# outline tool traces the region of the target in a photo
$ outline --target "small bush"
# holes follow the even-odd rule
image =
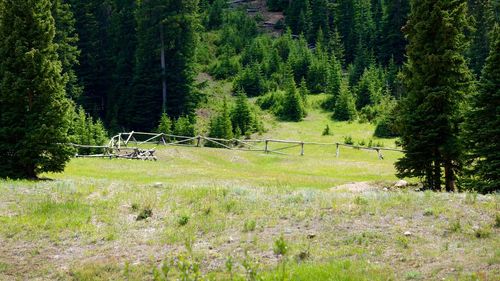
[[[351,136],[347,136],[345,137],[344,138],[344,144],[353,145],[354,143],[354,142]]]
[[[495,219],[495,226],[496,228],[500,228],[500,213],[497,213]]]
[[[354,200],[354,203],[357,205],[366,205],[368,204],[368,200],[362,197],[358,196],[356,196]]]
[[[322,136],[328,136],[332,135],[330,131],[330,128],[328,124],[327,124],[322,133]]]
[[[177,222],[179,226],[183,226],[187,225],[190,219],[190,217],[186,215],[183,215],[179,217]]]
[[[146,207],[142,209],[138,215],[136,220],[139,221],[144,220],[148,218],[152,217],[153,213],[151,208],[150,207]]]
[[[194,137],[195,135],[195,127],[193,123],[188,116],[180,116],[176,121],[174,125],[174,134],[177,135],[181,136]]]
[[[402,235],[398,236],[396,242],[397,240],[397,244],[406,249],[409,248],[409,239],[405,236],[400,236]]]
[[[461,224],[459,219],[457,218],[456,220],[451,223],[449,229],[450,227],[450,231],[455,232],[460,232],[461,230]]]
[[[280,255],[285,256],[288,251],[288,246],[285,240],[283,235],[279,235],[281,236],[279,238],[275,240],[273,250],[276,255]]]
[[[245,221],[243,229],[244,232],[251,232],[255,230],[256,226],[256,221],[254,220],[248,220],[246,221]]]
[[[476,238],[483,239],[481,238],[486,238],[490,237],[492,230],[488,227],[484,226],[480,226],[482,227],[479,227],[474,230],[474,234]]]
[[[427,208],[429,209],[424,210],[423,215],[426,216],[430,216],[434,215],[434,210],[431,208]]]

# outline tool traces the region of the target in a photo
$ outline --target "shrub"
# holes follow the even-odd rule
[[[173,125],[172,121],[166,113],[163,113],[161,117],[158,125],[157,132],[160,133],[167,134],[167,135],[172,133],[172,127]]]
[[[248,220],[246,221],[245,221],[243,229],[244,232],[251,232],[255,230],[256,226],[256,221],[254,220]]]
[[[322,133],[322,136],[327,136],[331,135],[330,128],[328,124],[327,124]]]
[[[184,226],[189,223],[190,217],[186,215],[181,215],[178,219],[177,223],[178,223],[179,226]]]
[[[152,217],[153,213],[151,208],[150,207],[146,207],[141,210],[136,219],[138,221],[144,220],[150,217]]]
[[[353,145],[354,143],[354,142],[351,136],[347,136],[345,137],[344,138],[344,144]]]
[[[485,226],[481,226],[474,229],[474,233],[475,237],[480,239],[482,238],[486,238],[490,237],[492,231],[490,227]]]
[[[234,83],[234,91],[236,92],[241,90],[245,92],[249,97],[257,96],[261,95],[267,91],[267,86],[266,81],[263,77],[261,67],[257,64],[252,64],[241,71]]]
[[[108,140],[107,133],[102,122],[99,120],[94,121],[94,119],[89,115],[87,115],[82,107],[78,107],[73,113],[72,123],[68,132],[69,138],[72,143],[87,145],[91,145],[100,146],[104,145]],[[97,148],[78,148],[78,154],[97,153],[102,153],[103,151]]]
[[[193,124],[188,116],[180,116],[176,121],[174,125],[174,134],[177,135],[181,136],[194,137],[195,135],[195,129],[194,124]]]
[[[283,256],[287,254],[288,250],[288,246],[284,238],[283,233],[279,238],[275,240],[273,250],[276,255],[281,255]]]
[[[210,121],[209,137],[215,138],[228,139],[228,140],[233,138],[233,127],[232,127],[230,115],[226,99],[224,99],[222,111]],[[219,146],[212,142],[208,142],[206,146]]]
[[[344,80],[341,85],[340,89],[340,93],[338,98],[335,103],[333,118],[339,121],[348,121],[356,119],[357,114],[355,105],[354,98],[348,88],[347,81]]]

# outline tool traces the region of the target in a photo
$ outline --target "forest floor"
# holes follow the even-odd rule
[[[402,155],[397,152],[385,153],[385,160],[378,160],[376,152],[342,148],[339,159],[335,157],[335,147],[306,146],[305,155],[300,157],[298,147],[285,152],[289,155],[280,155],[206,148],[157,148],[159,160],[155,162],[110,159],[72,159],[64,173],[43,175],[51,180],[34,182],[22,181],[0,181],[0,280],[153,280],[155,268],[172,260],[170,274],[197,275],[193,270],[198,266],[202,275],[213,280],[240,280],[251,279],[248,272],[256,272],[265,280],[496,280],[500,277],[500,195],[457,194],[415,191],[416,186],[395,189],[394,162]],[[259,138],[268,137],[308,141],[337,142],[350,135],[356,142],[372,139],[373,126],[369,124],[331,122],[327,115],[313,106],[307,119],[300,123],[266,122],[269,130]],[[334,136],[322,136],[321,132],[328,123]],[[388,147],[394,147],[394,140],[375,140]]]

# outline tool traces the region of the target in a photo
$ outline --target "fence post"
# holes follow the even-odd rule
[[[269,151],[268,146],[269,140],[265,140],[265,153],[269,153]]]
[[[197,136],[197,147],[200,147],[201,145],[201,136]]]
[[[338,142],[337,144],[336,142],[336,157],[338,158],[340,153],[339,146]]]
[[[301,142],[301,156],[304,156],[304,142]]]
[[[383,160],[383,156],[380,150],[381,149],[377,149],[378,158],[379,160]]]

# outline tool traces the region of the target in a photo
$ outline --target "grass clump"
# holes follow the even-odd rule
[[[145,220],[151,217],[152,217],[153,213],[152,208],[148,206],[146,207],[144,207],[139,213],[136,219],[138,221]]]
[[[462,228],[461,225],[460,219],[457,218],[457,219],[450,223],[450,224],[449,228],[451,232],[456,232],[454,233],[460,232]]]
[[[487,238],[491,236],[491,232],[492,232],[491,228],[486,226],[481,226],[474,229],[474,236],[479,239]]]
[[[187,225],[190,219],[191,218],[187,215],[182,215],[178,218],[177,222],[179,226],[183,226]]]
[[[245,222],[243,228],[243,232],[251,232],[255,230],[256,228],[256,221],[254,220],[248,220],[246,221]]]
[[[423,213],[424,216],[433,216],[434,214],[434,210],[431,208],[427,208],[429,209],[425,209]]]
[[[343,142],[344,140],[344,144],[350,145],[354,145],[354,141],[352,137],[350,136],[345,136]]]
[[[287,254],[289,248],[283,234],[279,236],[279,238],[274,241],[274,245],[273,250],[276,255],[280,255],[283,256]]]

